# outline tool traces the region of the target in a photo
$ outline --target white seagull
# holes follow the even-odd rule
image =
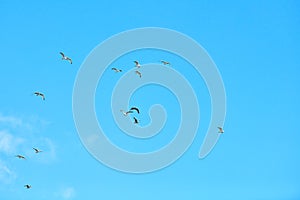
[[[20,155],[16,155],[17,158],[26,160],[26,158],[24,156]]]
[[[27,184],[23,186],[27,189],[30,189],[31,187],[32,186]]]
[[[135,72],[141,79],[142,75],[140,71],[136,70]]]
[[[114,70],[116,73],[121,72],[123,71],[121,69],[113,68],[111,69]]]
[[[44,101],[45,99],[45,95],[43,93],[39,92],[35,92],[33,93],[37,96],[41,96]]]
[[[224,131],[222,127],[218,127],[219,130],[218,133],[222,133],[220,134],[224,133]]]
[[[34,148],[32,149],[36,152],[34,153],[38,153],[42,152],[42,151],[36,148]]]
[[[171,65],[171,63],[167,61],[161,60],[160,62],[164,65]]]
[[[140,68],[141,66],[138,61],[134,61],[135,65],[135,67]]]
[[[72,63],[72,59],[66,56],[65,56],[63,52],[60,52],[61,56],[62,56],[62,60],[66,60],[70,62],[71,65]]]
[[[128,111],[120,110],[120,112],[122,112],[124,116],[126,116],[131,113],[132,113],[134,112],[130,110]]]

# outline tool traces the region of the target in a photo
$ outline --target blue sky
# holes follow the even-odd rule
[[[182,1],[84,1],[76,3],[72,1],[30,2],[0,0],[0,49],[1,53],[0,82],[1,87],[0,122],[0,199],[10,200],[19,199],[132,199],[264,199],[286,199],[295,200],[300,198],[300,138],[298,124],[299,104],[300,100],[299,67],[300,3],[296,1]],[[151,26],[169,28],[183,33],[194,39],[206,49],[218,67],[225,85],[227,100],[227,113],[224,127],[225,131],[212,152],[203,160],[198,160],[198,152],[210,119],[210,101],[208,92],[203,81],[187,63],[164,52],[146,51],[133,52],[114,62],[130,68],[135,57],[141,57],[145,63],[165,56],[175,62],[174,68],[187,77],[196,90],[201,110],[201,118],[199,130],[193,143],[186,153],[171,166],[153,173],[136,175],[123,173],[110,169],[92,157],[81,143],[74,124],[72,110],[72,95],[74,82],[81,64],[94,47],[112,35],[131,29]],[[179,118],[171,114],[165,128],[167,136],[154,138],[157,141],[143,143],[120,136],[121,131],[107,136],[117,144],[128,150],[141,152],[155,149],[166,143],[173,136],[171,132],[178,127]],[[178,105],[175,98],[166,90],[152,86],[136,91],[131,100],[132,104],[138,105],[144,110],[154,103],[165,104],[167,110],[178,113]],[[101,90],[108,94],[113,85],[118,79],[119,74],[112,76],[108,71],[100,82],[95,98],[104,104],[96,104],[96,112],[101,121],[102,111],[111,99],[101,99]],[[61,60],[59,51],[64,52],[74,60],[72,65]],[[106,130],[115,130],[115,124],[109,117],[104,119]],[[46,96],[45,102],[31,94],[36,91],[44,92]],[[31,147],[37,147],[45,151],[40,154],[35,154]],[[13,157],[17,154],[25,155],[28,159],[24,161]],[[149,117],[143,114],[141,123],[148,123]],[[151,91],[161,94],[163,98],[151,95]],[[26,190],[22,185],[31,184],[33,188]]]

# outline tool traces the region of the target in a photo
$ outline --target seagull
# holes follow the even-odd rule
[[[219,133],[224,133],[224,131],[222,127],[217,127],[219,130],[218,134]]]
[[[142,75],[140,71],[135,71],[135,72],[141,79]]]
[[[141,66],[138,61],[134,61],[135,65],[135,67],[140,68]]]
[[[134,121],[134,124],[138,124],[139,122],[137,118],[133,117]]]
[[[24,156],[20,155],[16,155],[17,158],[26,160],[26,158]]]
[[[27,184],[23,186],[27,189],[30,189],[31,187],[32,186]]]
[[[171,65],[171,63],[167,61],[161,60],[160,62],[164,65]]]
[[[72,59],[66,56],[65,56],[63,52],[60,52],[60,53],[62,56],[62,60],[66,60],[70,62],[71,65],[72,63]]]
[[[114,70],[116,73],[121,72],[123,71],[121,69],[113,68],[111,69]]]
[[[37,96],[41,96],[44,101],[45,99],[45,95],[42,93],[38,92],[34,92],[35,95]]]
[[[122,112],[124,116],[126,116],[130,113],[133,113],[133,111],[128,111],[120,110],[120,112]]]
[[[33,148],[35,152],[36,153],[38,153],[42,152],[42,151],[36,148]]]
[[[136,110],[138,114],[140,113],[139,109],[135,107],[130,108],[130,111],[135,110]]]

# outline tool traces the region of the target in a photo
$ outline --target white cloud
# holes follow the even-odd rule
[[[44,128],[50,124],[50,122],[42,119],[39,117],[35,115],[23,117],[17,116],[8,115],[4,115],[0,113],[0,126],[2,129],[6,129],[13,130],[22,134],[27,133],[37,133],[44,129]]]
[[[0,131],[0,153],[10,154],[15,152],[18,146],[22,144],[24,141],[24,139],[15,136],[8,132],[9,131],[4,130]]]
[[[2,115],[0,112],[0,155],[3,154],[10,156],[17,154],[21,154],[26,157],[42,163],[50,163],[56,159],[56,148],[52,140],[46,137],[41,134],[41,130],[46,127],[50,123],[36,116],[31,116],[23,118],[13,116],[9,115]],[[33,147],[43,150],[42,156],[36,156],[32,148]]]
[[[21,126],[23,123],[24,122],[20,119],[15,117],[9,116],[4,116],[0,114],[0,123],[4,123],[8,124],[7,123],[14,126]]]
[[[75,189],[72,187],[66,187],[68,188],[64,188],[61,193],[61,194],[64,199],[73,199],[71,198],[75,197]]]
[[[10,183],[16,179],[16,173],[11,170],[4,162],[0,160],[0,182],[3,183],[8,184]]]

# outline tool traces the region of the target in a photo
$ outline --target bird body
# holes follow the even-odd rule
[[[114,70],[116,73],[121,72],[123,71],[121,69],[113,68],[111,69]]]
[[[27,184],[23,186],[27,189],[30,189],[31,187],[32,186]]]
[[[170,62],[162,60],[160,62],[165,65],[170,65]]]
[[[135,71],[135,72],[141,79],[142,75],[140,71]]]
[[[70,62],[71,65],[72,63],[72,59],[70,57],[64,56],[66,55],[62,52],[60,52],[61,56],[62,56],[62,60],[66,60]]]
[[[34,153],[38,153],[42,152],[42,151],[36,148],[34,148],[32,149],[36,152]]]
[[[132,113],[134,112],[129,110],[129,111],[120,110],[120,112],[122,112],[124,116],[126,116],[131,113]]]
[[[17,158],[26,160],[26,158],[24,156],[20,155],[16,155]]]
[[[218,133],[224,133],[224,131],[222,127],[218,127],[219,131]]]
[[[135,67],[140,68],[141,66],[139,62],[138,61],[134,61],[135,65]]]
[[[33,93],[37,96],[41,96],[44,101],[45,99],[45,95],[43,93],[39,92],[35,92]]]

